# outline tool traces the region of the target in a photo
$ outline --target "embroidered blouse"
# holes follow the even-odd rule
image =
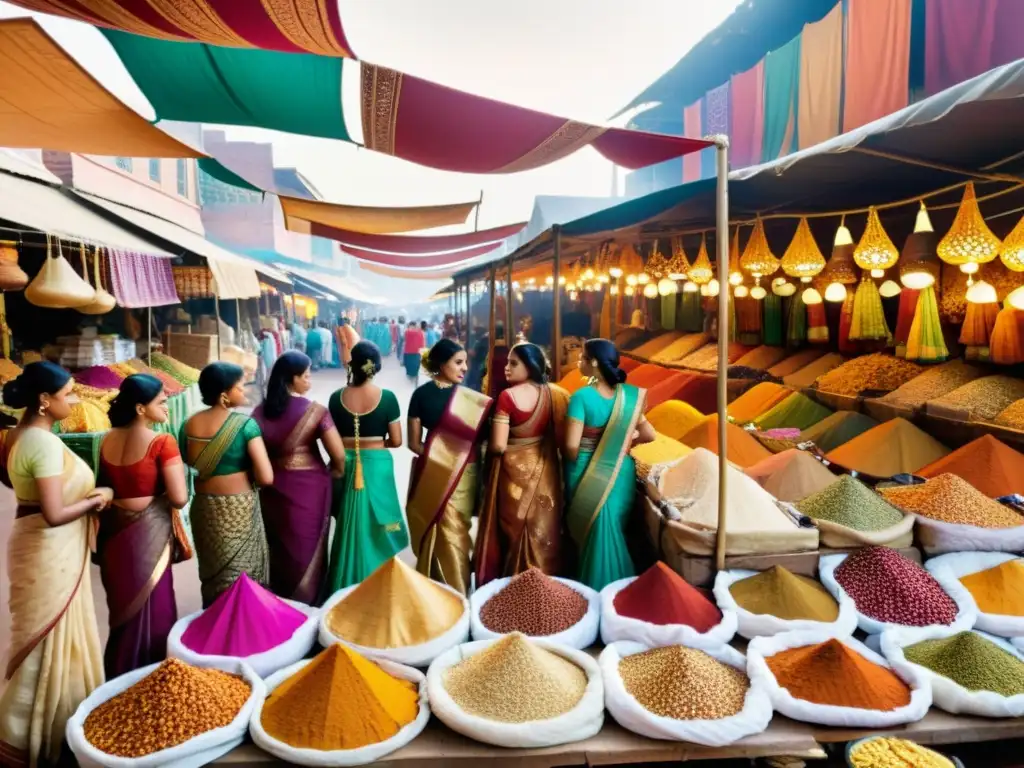
[[[429,432],[435,428],[441,420],[455,391],[455,386],[441,387],[431,380],[418,387],[414,392],[410,401],[408,413],[408,419],[416,418],[420,420],[421,426]]]
[[[328,407],[334,423],[342,437],[355,437],[355,419],[358,415],[359,425],[359,436],[364,439],[387,437],[390,424],[400,421],[400,409],[395,393],[383,388],[378,403],[372,411],[364,414],[355,414],[345,406],[342,397],[343,390],[338,390],[331,395]]]
[[[211,477],[229,475],[249,470],[251,466],[251,460],[248,453],[248,443],[253,439],[263,437],[257,421],[248,416],[245,422],[230,444],[224,451],[219,461],[210,474]],[[215,438],[199,438],[187,435],[183,425],[179,439],[182,456],[188,458],[188,441],[194,441],[205,445]]]
[[[128,499],[157,496],[165,491],[162,472],[164,466],[181,461],[181,454],[174,438],[168,434],[158,434],[150,443],[143,457],[137,461],[130,464],[121,465],[113,464],[104,457],[101,448],[99,466],[100,484],[111,488],[118,499]]]

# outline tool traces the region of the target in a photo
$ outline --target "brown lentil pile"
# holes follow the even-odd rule
[[[929,410],[934,405],[936,410],[963,414],[974,420],[993,421],[1002,412],[1016,401],[1024,398],[1024,379],[1001,375],[995,375],[976,379],[929,403]]]
[[[490,598],[480,609],[480,620],[485,627],[495,633],[505,634],[518,631],[530,636],[548,636],[567,630],[581,620],[588,610],[588,601],[582,594],[550,577],[535,567],[513,577],[506,586]]]
[[[733,716],[742,710],[750,682],[743,672],[719,661],[703,651],[676,645],[659,648],[625,657],[619,662],[619,671],[627,691],[647,710],[657,715],[680,720],[712,720]]]
[[[823,392],[840,395],[854,396],[865,390],[879,390],[888,392],[899,388],[924,371],[922,366],[886,354],[876,353],[855,358],[819,377],[816,382],[817,388]]]
[[[995,419],[995,423],[1015,429],[1024,430],[1024,399],[1019,399],[1013,403],[997,415]],[[1024,480],[1021,484],[1024,485]]]
[[[443,684],[455,703],[468,713],[499,722],[517,723],[555,718],[572,710],[581,700],[587,685],[587,674],[574,663],[530,641],[520,633],[513,633],[496,642],[487,649],[452,666],[444,673]]]
[[[880,492],[888,502],[906,511],[943,522],[987,528],[1009,528],[1024,525],[1024,517],[998,502],[987,497],[965,480],[951,473],[945,473],[918,485],[903,486],[884,489]]]
[[[943,396],[981,376],[981,370],[961,360],[957,359],[928,369],[923,373],[880,399],[883,402],[910,407],[920,407],[929,401]]]
[[[100,705],[87,716],[84,725],[84,735],[91,745],[105,753],[121,757],[137,758],[179,745],[203,733],[230,724],[237,716],[251,694],[251,686],[240,677],[217,670],[194,667],[176,659],[168,659],[150,674],[126,690]]]

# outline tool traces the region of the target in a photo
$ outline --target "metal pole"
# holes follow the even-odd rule
[[[217,359],[221,360],[221,339],[219,331],[220,319],[220,312],[219,297],[215,292],[214,297],[215,305],[216,337]]]
[[[717,571],[725,570],[727,535],[727,485],[726,481],[728,468],[727,449],[727,388],[729,333],[729,249],[728,226],[729,217],[728,200],[728,137],[716,136],[717,185],[716,194],[716,255],[719,287],[718,320],[718,352],[717,395],[719,466],[718,521],[715,555]]]
[[[147,365],[151,366],[152,360],[152,327],[153,323],[152,318],[152,308],[147,306]]]
[[[515,297],[513,287],[513,262],[509,257],[506,284],[506,310],[505,333],[506,343],[510,348],[515,344],[514,323],[514,305]]]
[[[553,254],[553,281],[552,285],[553,297],[553,346],[551,356],[551,361],[554,380],[558,382],[561,378],[561,343],[562,339],[561,328],[561,310],[560,263],[561,257],[560,226],[555,225],[552,227],[554,239]]]
[[[475,211],[474,222],[474,232],[479,231],[479,225],[480,209],[481,209],[484,196],[484,191],[482,188],[480,194],[478,201]]]
[[[496,309],[497,287],[496,278],[497,268],[493,265],[490,270],[488,285],[489,297],[489,310],[488,339],[486,365],[488,384],[482,391],[485,395],[490,391],[494,373],[493,368],[494,352],[496,344]]]
[[[467,279],[466,288],[466,307],[465,330],[466,348],[469,349],[471,344],[471,312],[472,308],[471,291],[471,286],[469,281]]]

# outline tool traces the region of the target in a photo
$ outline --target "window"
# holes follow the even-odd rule
[[[133,165],[132,158],[128,157],[115,157],[115,163],[117,168],[128,173],[132,173],[133,169]]]
[[[188,193],[187,164],[185,159],[178,159],[176,163],[177,187],[177,193],[183,197],[187,197]]]
[[[160,182],[161,176],[161,167],[159,159],[149,159],[148,163],[149,169],[149,178],[155,182]]]

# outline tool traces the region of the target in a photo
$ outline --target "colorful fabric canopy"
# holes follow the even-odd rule
[[[793,152],[797,148],[798,132],[797,120],[800,77],[801,36],[797,36],[784,46],[767,54],[765,58],[764,81],[764,127],[761,160],[769,161]]]
[[[904,108],[909,102],[909,73],[910,63],[912,0],[889,0],[883,3],[872,0],[849,0],[847,7],[847,39],[843,120],[843,132],[849,131]]]
[[[315,225],[322,225],[336,229],[347,229],[366,234],[376,234],[406,232],[437,227],[462,224],[477,205],[478,201],[446,205],[407,207],[372,207],[335,204],[281,195],[280,199],[285,218],[286,227],[290,230],[307,234],[320,234],[313,231]]]
[[[683,128],[684,134],[695,135],[701,135],[703,112],[702,106],[703,98],[685,108],[683,114]],[[701,179],[701,163],[700,154],[692,153],[683,158],[683,183]]]
[[[101,27],[120,30],[159,39],[206,43],[228,47],[257,48],[288,52],[304,52],[333,57],[354,57],[342,27],[337,0],[12,0],[13,4],[32,10],[81,21]]]
[[[732,101],[730,119],[731,167],[736,168],[743,168],[760,162],[763,138],[764,120],[764,59],[752,68],[731,78]]]
[[[524,222],[473,232],[451,235],[382,235],[366,234],[349,230],[344,230],[313,222],[310,227],[310,234],[338,241],[344,247],[353,246],[365,248],[375,251],[406,255],[438,253],[466,248],[487,243],[494,243],[516,234],[526,226]]]
[[[496,244],[490,243],[468,249],[434,254],[416,255],[407,255],[391,253],[384,253],[346,245],[341,246],[344,252],[362,261],[399,268],[416,269],[448,267],[460,268],[472,259],[492,251],[496,248]]]
[[[432,270],[407,270],[365,262],[360,265],[361,269],[383,276],[404,279],[427,280],[445,280],[451,278],[458,268],[443,268]]]
[[[838,3],[821,21],[805,26],[802,33],[798,115],[798,144],[801,149],[820,143],[837,135],[839,131],[841,99],[843,80],[843,42],[844,24],[842,3]]]
[[[109,252],[109,266],[111,290],[119,306],[129,308],[166,306],[179,304],[180,300],[175,286],[170,259],[159,258],[144,254],[115,250]]]
[[[1024,37],[1020,34],[1024,26],[1024,5],[1018,0],[930,0],[925,13],[925,87],[928,94],[933,94],[1006,63],[1024,57]]]

